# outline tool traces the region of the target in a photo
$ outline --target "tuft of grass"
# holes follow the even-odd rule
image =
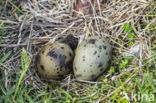
[[[0,4],[2,8],[4,16],[7,17],[7,12],[5,7],[4,6],[4,1],[2,0],[0,0]]]
[[[24,48],[22,50],[21,58],[21,62],[22,72],[17,84],[15,92],[13,98],[14,101],[19,92],[18,90],[21,88],[22,88],[22,87],[21,83],[24,76],[26,72],[29,67],[31,62],[32,56],[30,53],[26,52]],[[20,87],[20,85],[21,85],[21,86]]]
[[[14,4],[9,0],[7,1],[19,12],[23,15],[24,15],[24,12]]]

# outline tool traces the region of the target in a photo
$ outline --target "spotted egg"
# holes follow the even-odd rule
[[[38,74],[42,77],[46,79],[62,79],[73,69],[71,69],[72,67],[73,55],[74,57],[72,49],[66,44],[64,43],[54,42],[56,43],[49,43],[44,46],[39,52],[37,56],[37,68]]]
[[[111,46],[107,40],[105,38],[101,37],[93,36],[94,37],[89,37],[80,43],[80,44],[77,48],[75,52],[75,56],[73,64],[73,68],[74,74],[76,78],[76,79],[81,80],[93,80],[95,79],[104,72],[109,64],[109,63],[111,59],[111,53],[112,51]]]

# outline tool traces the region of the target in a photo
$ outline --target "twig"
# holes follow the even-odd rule
[[[0,44],[0,47],[5,47],[9,48],[20,47],[27,46],[29,44],[25,43],[26,44],[22,43],[24,44]],[[36,45],[44,43],[45,42],[37,42],[39,43],[35,42],[37,43],[31,43],[32,45]]]
[[[84,83],[91,84],[104,84],[104,82],[95,82],[82,80],[72,79],[75,81]]]

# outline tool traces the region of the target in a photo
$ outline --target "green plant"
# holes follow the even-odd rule
[[[9,0],[7,1],[19,12],[24,15],[24,12],[14,4]]]
[[[24,48],[22,49],[21,60],[22,72],[17,84],[15,92],[13,98],[14,101],[15,99],[18,94],[18,91],[21,87],[22,89],[22,87],[21,83],[24,76],[24,75],[29,67],[31,62],[32,56],[30,53],[26,52]],[[20,85],[21,85],[21,86],[20,87]]]

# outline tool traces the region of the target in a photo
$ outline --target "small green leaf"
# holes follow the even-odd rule
[[[131,46],[133,46],[135,43],[132,41],[130,41],[129,44]]]
[[[4,26],[4,22],[3,20],[0,24],[0,40],[2,40],[3,35],[4,37],[5,31]]]
[[[131,24],[129,23],[125,23],[123,27],[125,32],[131,32],[132,30]]]
[[[133,33],[129,33],[126,37],[128,39],[134,39],[134,34]]]
[[[109,71],[108,71],[110,75],[114,74],[115,73],[115,69],[112,65]]]
[[[29,102],[30,103],[34,103],[33,99],[32,99],[28,94],[27,99]]]
[[[0,59],[0,63],[4,63],[7,59],[12,53],[12,51],[10,51],[6,54]]]

